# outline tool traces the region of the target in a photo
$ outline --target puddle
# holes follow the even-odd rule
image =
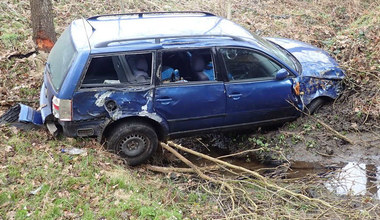
[[[375,165],[359,163],[355,162],[349,162],[342,168],[333,173],[332,175],[324,185],[329,191],[333,192],[338,195],[369,195],[374,197],[380,200],[380,191],[378,190],[380,181],[380,167],[376,167]]]
[[[290,161],[290,169],[286,166],[282,167],[273,165],[263,164],[255,160],[254,157],[244,157],[234,157],[222,158],[226,162],[256,171],[263,175],[270,177],[277,177],[289,179],[299,179],[307,176],[316,178],[324,182],[326,189],[338,195],[347,195],[370,196],[380,200],[380,167],[373,164],[368,164],[355,162],[341,163],[328,166],[322,164],[318,162],[302,161]],[[213,157],[218,157],[226,155],[229,153],[227,150],[218,148],[201,148],[197,150],[199,151]],[[189,154],[185,154],[187,158],[191,160],[195,165],[201,166],[214,165],[214,163]],[[217,172],[227,175],[230,173],[221,170]],[[176,165],[187,167],[187,166],[180,162]]]

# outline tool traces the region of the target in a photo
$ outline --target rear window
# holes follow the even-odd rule
[[[53,86],[58,92],[66,75],[71,66],[76,55],[77,54],[74,46],[70,36],[70,26],[63,33],[55,44],[49,55],[47,63],[48,70]]]

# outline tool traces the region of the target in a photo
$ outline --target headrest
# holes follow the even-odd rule
[[[136,69],[139,70],[146,72],[148,71],[148,64],[145,58],[141,57],[140,59],[139,57],[136,63]]]
[[[203,58],[199,55],[194,55],[192,58],[192,67],[194,72],[202,72],[205,68],[205,62]]]

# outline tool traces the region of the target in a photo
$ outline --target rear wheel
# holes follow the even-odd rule
[[[158,141],[157,135],[154,129],[150,126],[148,124],[132,122],[130,124],[129,122],[117,125],[109,134],[107,140],[107,145],[108,149],[116,153],[122,157],[126,159],[127,163],[132,166],[138,165],[148,160],[157,149]]]
[[[309,103],[304,111],[305,111],[305,113],[312,115],[312,114],[317,113],[320,108],[322,107],[325,102],[326,101],[321,98],[316,98],[318,99],[314,99],[311,103]]]

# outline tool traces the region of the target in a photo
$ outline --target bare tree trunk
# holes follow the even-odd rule
[[[42,50],[48,52],[50,51],[57,39],[53,21],[53,17],[52,4],[51,0],[30,0],[31,10],[31,18],[33,33],[33,40],[37,46],[38,50]]]

